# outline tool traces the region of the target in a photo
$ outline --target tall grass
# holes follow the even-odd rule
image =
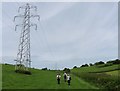
[[[81,78],[82,78],[87,81],[91,83],[93,83],[98,87],[104,89],[120,89],[120,79],[117,78],[119,77],[115,77],[102,73],[72,73],[75,75]]]
[[[113,66],[101,67],[94,66],[92,67],[86,67],[74,69],[72,70],[72,74],[74,74],[74,75],[79,77],[80,78],[81,78],[90,83],[94,84],[98,87],[102,89],[115,90],[120,89],[120,78],[119,80],[120,76],[119,75],[114,73],[114,75],[107,74],[106,72],[115,72],[111,70],[114,70],[120,72],[119,68],[118,70],[118,65],[111,65]]]

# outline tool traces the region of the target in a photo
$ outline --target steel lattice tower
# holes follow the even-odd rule
[[[21,17],[23,21],[22,24],[17,25],[15,26],[15,30],[16,30],[18,26],[22,27],[20,36],[20,40],[19,43],[20,41],[18,48],[17,59],[14,61],[16,61],[15,70],[29,71],[28,70],[29,67],[30,69],[31,65],[31,60],[30,45],[30,28],[31,26],[35,26],[36,27],[35,29],[37,30],[37,26],[36,24],[32,24],[30,20],[30,18],[38,17],[38,21],[40,19],[39,15],[31,15],[30,11],[32,10],[30,9],[35,9],[33,10],[37,11],[37,7],[35,6],[29,5],[27,2],[27,4],[21,7],[19,7],[18,12],[20,12],[20,10],[24,10],[24,14],[20,14],[20,15],[14,17],[14,22],[16,18]]]

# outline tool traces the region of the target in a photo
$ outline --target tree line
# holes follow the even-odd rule
[[[84,64],[79,67],[87,67],[96,65],[100,65],[105,64],[102,66],[109,66],[115,64],[120,64],[120,60],[118,59],[114,60],[111,60],[106,62],[106,63],[102,61],[96,62],[92,64],[93,63],[85,64]],[[79,68],[76,66],[72,67],[75,68]]]

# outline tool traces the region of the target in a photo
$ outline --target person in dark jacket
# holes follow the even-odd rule
[[[65,83],[67,79],[67,73],[65,73],[63,74],[64,78]]]

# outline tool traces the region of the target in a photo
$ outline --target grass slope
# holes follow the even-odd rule
[[[116,70],[114,71],[106,72],[106,74],[113,76],[118,76],[116,77],[120,76],[119,72],[120,74],[120,70]]]
[[[102,67],[96,66],[86,67],[76,68],[71,71],[74,72],[86,72],[84,73],[89,72],[97,72],[95,73],[105,72],[112,71],[120,69],[119,67],[120,65],[112,65],[110,66]]]
[[[104,66],[103,68],[103,65],[95,66],[85,67],[75,68],[71,70],[72,74],[73,74],[87,81],[88,82],[95,84],[100,88],[109,89],[120,89],[120,78],[119,80],[120,76],[119,74],[120,70],[120,65],[116,65],[114,64],[110,66]]]
[[[57,84],[56,77],[56,72],[54,71],[46,71],[35,69],[31,69],[32,75],[28,75],[16,73],[14,71],[14,66],[8,65],[2,65],[2,70],[3,74],[2,75],[3,83],[2,85],[3,89],[96,89],[98,88],[94,86],[87,82],[86,82],[83,80],[77,77],[78,76],[71,75],[72,79],[70,88],[63,80],[63,78],[62,76],[61,83],[60,85]]]
[[[2,88],[2,73],[1,75],[2,71],[2,65],[0,63],[0,91]]]

